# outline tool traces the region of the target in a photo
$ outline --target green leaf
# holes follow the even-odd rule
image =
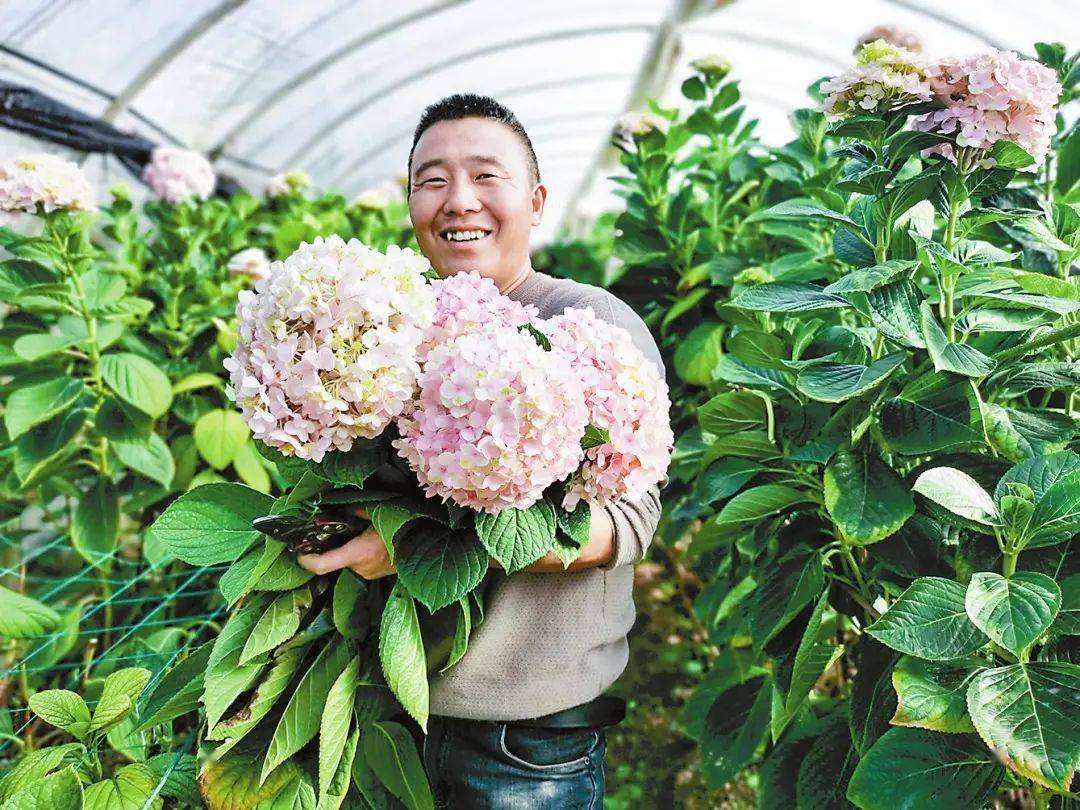
[[[271,480],[258,452],[255,448],[253,440],[249,440],[242,445],[233,459],[233,466],[241,480],[250,487],[264,493],[269,493],[271,488]]]
[[[890,467],[874,456],[842,452],[835,454],[826,467],[824,475],[824,494],[826,508],[846,541],[860,546],[875,543],[895,533],[914,512],[914,501],[900,478]]]
[[[987,637],[969,620],[965,606],[965,589],[960,583],[937,577],[923,577],[914,582],[866,632],[887,646],[897,651],[932,661],[944,661],[962,658],[973,653],[987,643]]]
[[[850,307],[847,300],[836,294],[825,292],[823,288],[817,285],[806,283],[777,282],[750,287],[731,301],[731,305],[744,310],[770,312],[801,312]]]
[[[110,446],[119,460],[126,466],[167,488],[171,486],[175,470],[175,463],[168,446],[158,434],[152,433],[145,437],[135,437],[111,440]]]
[[[61,618],[55,611],[38,601],[0,585],[0,637],[11,639],[27,639],[41,636],[52,631],[60,624]]]
[[[713,380],[713,369],[722,353],[722,337],[724,333],[724,325],[717,323],[704,323],[697,326],[681,339],[675,351],[673,359],[675,370],[680,379],[692,385],[705,386]]]
[[[488,558],[484,547],[472,529],[453,529],[428,518],[409,523],[399,534],[396,543],[395,565],[400,583],[432,612],[455,602],[464,597],[480,583],[488,569]],[[523,546],[517,549],[507,549],[510,554],[525,554]],[[554,533],[554,517],[552,513],[552,533]],[[479,528],[480,516],[478,512],[476,521]],[[512,558],[520,562],[519,556]]]
[[[86,736],[90,727],[90,713],[86,703],[78,694],[65,689],[52,689],[31,694],[28,702],[31,710],[49,724],[65,731],[80,740]]]
[[[894,353],[875,361],[870,366],[824,363],[805,368],[800,372],[796,382],[796,388],[810,398],[818,401],[834,403],[841,402],[864,393],[880,384],[902,364],[906,358],[905,353]]]
[[[383,541],[391,560],[395,559],[396,552],[393,541],[398,531],[410,521],[418,517],[417,513],[403,506],[390,502],[379,502],[371,511],[372,525]]]
[[[359,438],[354,440],[351,448],[347,451],[338,451],[327,453],[321,463],[308,462],[308,468],[318,476],[338,486],[361,486],[386,460],[386,446],[379,438],[370,440]]]
[[[361,640],[367,633],[367,609],[366,602],[367,588],[366,581],[357,576],[350,569],[346,568],[341,570],[335,583],[332,604],[332,617],[334,625],[340,634],[347,638]]]
[[[161,514],[149,530],[174,556],[192,565],[211,565],[234,561],[257,540],[260,534],[251,527],[255,518],[270,514],[274,501],[266,495],[243,485],[231,483],[214,483],[195,488],[182,495]]]
[[[331,781],[338,769],[348,740],[353,705],[359,680],[359,659],[354,657],[336,679],[328,692],[320,723],[318,765],[318,780],[320,801],[329,791]]]
[[[9,438],[13,441],[31,428],[65,411],[78,399],[85,389],[84,383],[80,380],[69,377],[60,377],[17,389],[6,399],[4,418]]]
[[[953,810],[980,810],[1002,782],[1005,771],[995,758],[970,735],[943,735],[920,729],[898,728],[886,732],[859,762],[848,786],[847,798],[862,810],[925,810],[929,808],[949,808]]]
[[[265,656],[240,666],[239,656],[254,626],[270,601],[268,597],[257,593],[248,599],[230,616],[215,641],[205,672],[203,696],[208,726],[213,727],[237,697],[258,678],[266,662]]]
[[[989,526],[997,525],[999,519],[995,505],[989,494],[970,476],[959,470],[947,467],[939,467],[922,472],[911,489],[950,511],[966,519]]]
[[[309,650],[305,645],[284,650],[275,659],[272,665],[238,711],[214,725],[207,735],[207,739],[227,741],[217,750],[219,754],[227,751],[238,743],[267,716],[280,699]]]
[[[843,794],[854,769],[857,757],[847,723],[833,721],[825,731],[817,737],[798,768],[796,779],[796,808],[805,808],[837,810],[848,807]]]
[[[1080,573],[1069,576],[1060,582],[1060,588],[1062,595],[1062,602],[1060,611],[1052,626],[1052,632],[1062,635],[1080,635]]]
[[[324,648],[296,687],[278,722],[268,747],[261,771],[261,780],[265,780],[277,767],[307,744],[318,733],[320,724],[320,713],[312,708],[325,706],[328,695],[334,683],[351,659],[347,645],[341,640],[336,639]]]
[[[0,779],[0,803],[6,802],[19,793],[39,782],[50,773],[76,763],[87,754],[87,750],[81,743],[68,743],[25,752],[19,757],[3,779]]]
[[[858,228],[857,223],[848,216],[829,209],[804,203],[794,200],[782,202],[767,209],[755,212],[742,220],[747,223],[771,219],[803,220],[816,221],[823,219],[828,219]]]
[[[946,371],[975,378],[981,378],[991,373],[996,368],[997,362],[967,344],[949,342],[945,332],[937,322],[928,302],[922,301],[920,308],[920,322],[927,349],[937,371]]]
[[[843,646],[819,643],[817,639],[823,613],[828,603],[827,591],[818,601],[804,630],[794,656],[790,679],[786,692],[783,707],[786,718],[793,718],[820,677],[844,652]],[[779,734],[774,731],[773,737],[775,741]]]
[[[810,496],[801,489],[782,484],[764,484],[739,493],[728,502],[712,522],[718,528],[744,525],[784,511],[796,504],[810,501]]]
[[[55,335],[48,333],[40,334],[26,334],[16,339],[12,345],[14,352],[21,358],[29,362],[33,362],[61,351],[78,342],[78,337],[66,335]]]
[[[1027,544],[1030,547],[1053,544],[1061,541],[1080,531],[1080,471],[1074,471],[1060,478],[1038,498],[1030,525],[1036,527]]]
[[[168,722],[187,713],[198,709],[204,686],[203,676],[213,647],[212,641],[201,645],[168,670],[143,698],[138,711],[140,722],[135,731],[144,731],[156,725]]]
[[[363,730],[361,740],[365,761],[381,782],[410,810],[434,810],[434,799],[413,739],[406,728],[398,723],[382,721],[371,724]]]
[[[716,436],[721,436],[745,430],[755,429],[765,424],[767,415],[766,402],[763,397],[748,391],[731,391],[715,395],[697,410],[698,421],[703,430]]]
[[[152,770],[142,762],[122,767],[109,779],[89,785],[85,790],[84,799],[84,810],[161,810],[164,801],[159,796],[152,798],[159,780]]]
[[[1049,455],[1063,450],[1076,432],[1076,424],[1070,416],[1050,411],[1023,411],[985,402],[982,409],[986,432],[995,449],[1010,460],[1018,462],[1040,455]]]
[[[1005,140],[995,142],[988,156],[993,159],[998,169],[1023,169],[1035,164],[1035,158],[1028,152],[1016,144]]]
[[[483,546],[508,574],[518,571],[545,555],[551,548],[555,538],[556,523],[554,510],[548,501],[540,500],[527,509],[506,508],[494,515],[486,512],[478,512],[475,519],[476,531]]]
[[[768,727],[771,685],[766,677],[758,677],[732,687],[718,696],[707,713],[701,745],[702,753],[702,772],[707,786],[713,789],[719,788],[750,762]]]
[[[763,576],[756,589],[752,593],[748,610],[751,635],[755,650],[760,650],[795,618],[808,605],[819,597],[824,586],[824,575],[820,554],[799,549],[764,570]]]
[[[914,269],[916,263],[912,261],[906,261],[892,260],[863,269],[852,271],[842,276],[836,281],[826,287],[825,291],[833,294],[856,292],[870,292],[894,281],[897,277]]]
[[[151,678],[151,672],[145,668],[129,667],[112,672],[105,680],[100,699],[95,707],[90,730],[95,731],[105,730],[113,726],[130,714],[137,699]]]
[[[35,486],[56,469],[53,465],[61,462],[80,448],[75,440],[87,419],[87,410],[74,406],[64,413],[36,426],[20,436],[15,443],[14,470],[25,489]]]
[[[559,506],[555,507],[556,522],[559,530],[580,549],[586,545],[589,539],[591,524],[591,507],[587,501],[579,501],[573,511],[568,512]]]
[[[426,732],[429,706],[426,660],[415,603],[403,584],[399,580],[394,586],[382,614],[379,643],[380,660],[387,683],[404,708]]]
[[[215,409],[203,414],[195,424],[192,435],[199,453],[208,464],[217,470],[221,470],[233,462],[249,439],[250,432],[241,415],[235,411],[223,409]]]
[[[981,413],[976,399],[967,381],[959,382],[940,373],[935,372],[908,384],[898,397],[886,400],[880,413],[882,434],[890,450],[907,455],[922,455],[942,451],[955,451],[984,446]]]
[[[99,565],[110,559],[116,551],[119,532],[120,509],[118,494],[116,490],[107,478],[97,478],[90,489],[84,493],[75,512],[71,527],[72,543],[83,558],[92,564]]]
[[[920,319],[920,300],[917,288],[910,280],[905,279],[871,291],[867,296],[871,321],[882,335],[902,345],[917,348],[925,348],[926,344],[923,338]]]
[[[130,353],[111,353],[103,355],[100,359],[100,368],[103,379],[107,386],[122,399],[149,416],[156,418],[166,413],[172,401],[171,385],[166,374],[154,363],[138,355]]]
[[[161,795],[198,807],[202,802],[198,789],[196,778],[198,767],[198,759],[193,755],[167,752],[149,758],[146,763],[158,780],[165,779],[161,789]]]
[[[260,773],[257,760],[247,756],[233,754],[219,759],[210,759],[204,764],[198,779],[200,790],[208,808],[212,810],[266,810],[267,805],[300,775],[299,767],[291,761],[285,763],[264,780],[260,780]]]
[[[74,767],[68,766],[43,778],[32,782],[16,792],[2,805],[4,810],[84,810],[84,798],[83,789]]]
[[[946,733],[967,733],[975,730],[968,715],[966,701],[967,686],[974,669],[970,666],[949,662],[930,662],[911,656],[903,656],[893,669],[892,680],[898,699],[897,710],[890,721],[892,725],[921,728]]]
[[[1020,570],[1008,579],[994,572],[978,572],[973,575],[967,589],[965,600],[966,609],[970,620],[992,640],[1020,657],[1051,625],[1061,606],[1061,592],[1054,580],[1044,574]]]
[[[185,393],[190,391],[208,387],[220,388],[222,385],[222,380],[217,375],[205,372],[195,372],[184,377],[172,385],[172,391],[174,395]]]
[[[300,619],[311,605],[311,592],[307,587],[285,593],[273,601],[261,616],[252,631],[241,653],[239,660],[241,665],[262,654],[270,651],[292,638],[299,628]]]
[[[970,684],[967,694],[968,709],[974,725],[987,745],[998,752],[1009,768],[1043,786],[1066,792],[1080,761],[1080,716],[1076,711],[1076,697],[1080,692],[1080,665],[1056,662],[1015,664],[982,671]]]

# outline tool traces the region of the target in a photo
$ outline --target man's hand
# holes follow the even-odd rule
[[[298,556],[297,561],[300,566],[317,575],[323,575],[347,567],[366,580],[378,579],[397,572],[383,541],[373,527],[369,528],[341,546],[321,554],[303,554]],[[364,509],[359,509],[354,512],[365,519],[370,519],[369,515]]]

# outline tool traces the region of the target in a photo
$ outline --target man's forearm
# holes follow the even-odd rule
[[[532,573],[556,573],[580,570],[595,567],[610,561],[614,550],[614,527],[610,517],[602,507],[590,502],[590,522],[589,539],[577,558],[564,568],[563,561],[553,552],[549,552],[522,570]],[[501,567],[493,559],[490,567]]]

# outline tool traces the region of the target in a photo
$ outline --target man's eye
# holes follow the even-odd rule
[[[479,178],[490,177],[494,178],[496,176],[495,175],[488,173],[484,173],[480,175],[479,174]]]

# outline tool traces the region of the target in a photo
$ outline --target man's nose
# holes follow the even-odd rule
[[[447,213],[454,214],[461,214],[467,212],[479,211],[481,207],[480,200],[471,183],[463,182],[455,182],[450,185],[444,208]]]

